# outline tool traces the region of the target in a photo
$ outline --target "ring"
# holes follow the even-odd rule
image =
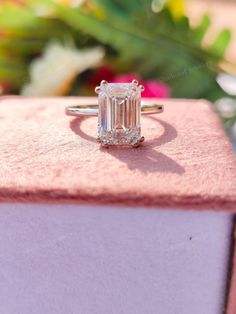
[[[141,133],[140,114],[154,114],[163,112],[164,106],[161,104],[146,102],[141,102],[141,94],[144,89],[143,85],[138,85],[138,81],[134,80],[130,83],[108,83],[103,80],[98,87],[95,88],[95,91],[98,95],[98,104],[81,105],[73,106],[68,106],[65,111],[68,116],[98,116],[98,142],[100,142],[102,146],[107,147],[114,145],[118,146],[129,145],[137,147],[145,140]]]

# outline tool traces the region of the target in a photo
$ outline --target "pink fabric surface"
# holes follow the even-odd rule
[[[9,201],[38,202],[68,202],[106,204],[116,203],[121,205],[140,206],[172,207],[225,210],[236,210],[236,164],[229,142],[225,135],[218,118],[211,108],[209,103],[203,100],[163,100],[165,107],[165,112],[160,115],[142,117],[142,132],[146,139],[142,147],[136,149],[112,147],[108,149],[103,149],[96,143],[97,123],[97,117],[83,118],[77,118],[65,116],[64,112],[66,105],[95,101],[97,99],[73,98],[35,98],[3,97],[0,102],[0,120],[1,124],[0,133],[0,201],[5,202]]]

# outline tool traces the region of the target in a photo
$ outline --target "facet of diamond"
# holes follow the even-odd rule
[[[138,82],[135,80],[130,83],[108,83],[103,80],[98,88],[97,86],[95,90],[98,94],[99,111],[98,118],[98,140],[103,146],[118,145],[131,145],[135,147],[139,145],[144,139],[141,135],[140,117],[141,105],[141,93],[143,90],[143,86],[138,86]]]

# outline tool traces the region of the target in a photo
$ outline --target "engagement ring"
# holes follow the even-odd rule
[[[154,114],[163,112],[163,105],[150,102],[141,102],[141,92],[144,91],[144,87],[134,80],[130,83],[108,83],[103,80],[99,86],[95,88],[95,91],[98,95],[98,105],[94,104],[86,105],[70,106],[66,108],[66,114],[74,116],[98,116],[98,142],[100,142],[102,146],[107,147],[114,145],[130,145],[137,148],[144,139],[141,133],[140,114]]]

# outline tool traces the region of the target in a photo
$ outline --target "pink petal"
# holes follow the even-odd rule
[[[134,81],[134,79],[138,81],[141,81],[140,77],[136,74],[129,73],[131,74],[126,74],[118,75],[115,77],[114,82],[121,83],[123,82],[126,83],[132,82],[133,79]]]
[[[150,97],[165,98],[169,98],[170,96],[170,88],[166,84],[159,81],[150,80],[148,81],[144,81],[143,84],[145,88],[144,92],[142,93],[142,97]]]

